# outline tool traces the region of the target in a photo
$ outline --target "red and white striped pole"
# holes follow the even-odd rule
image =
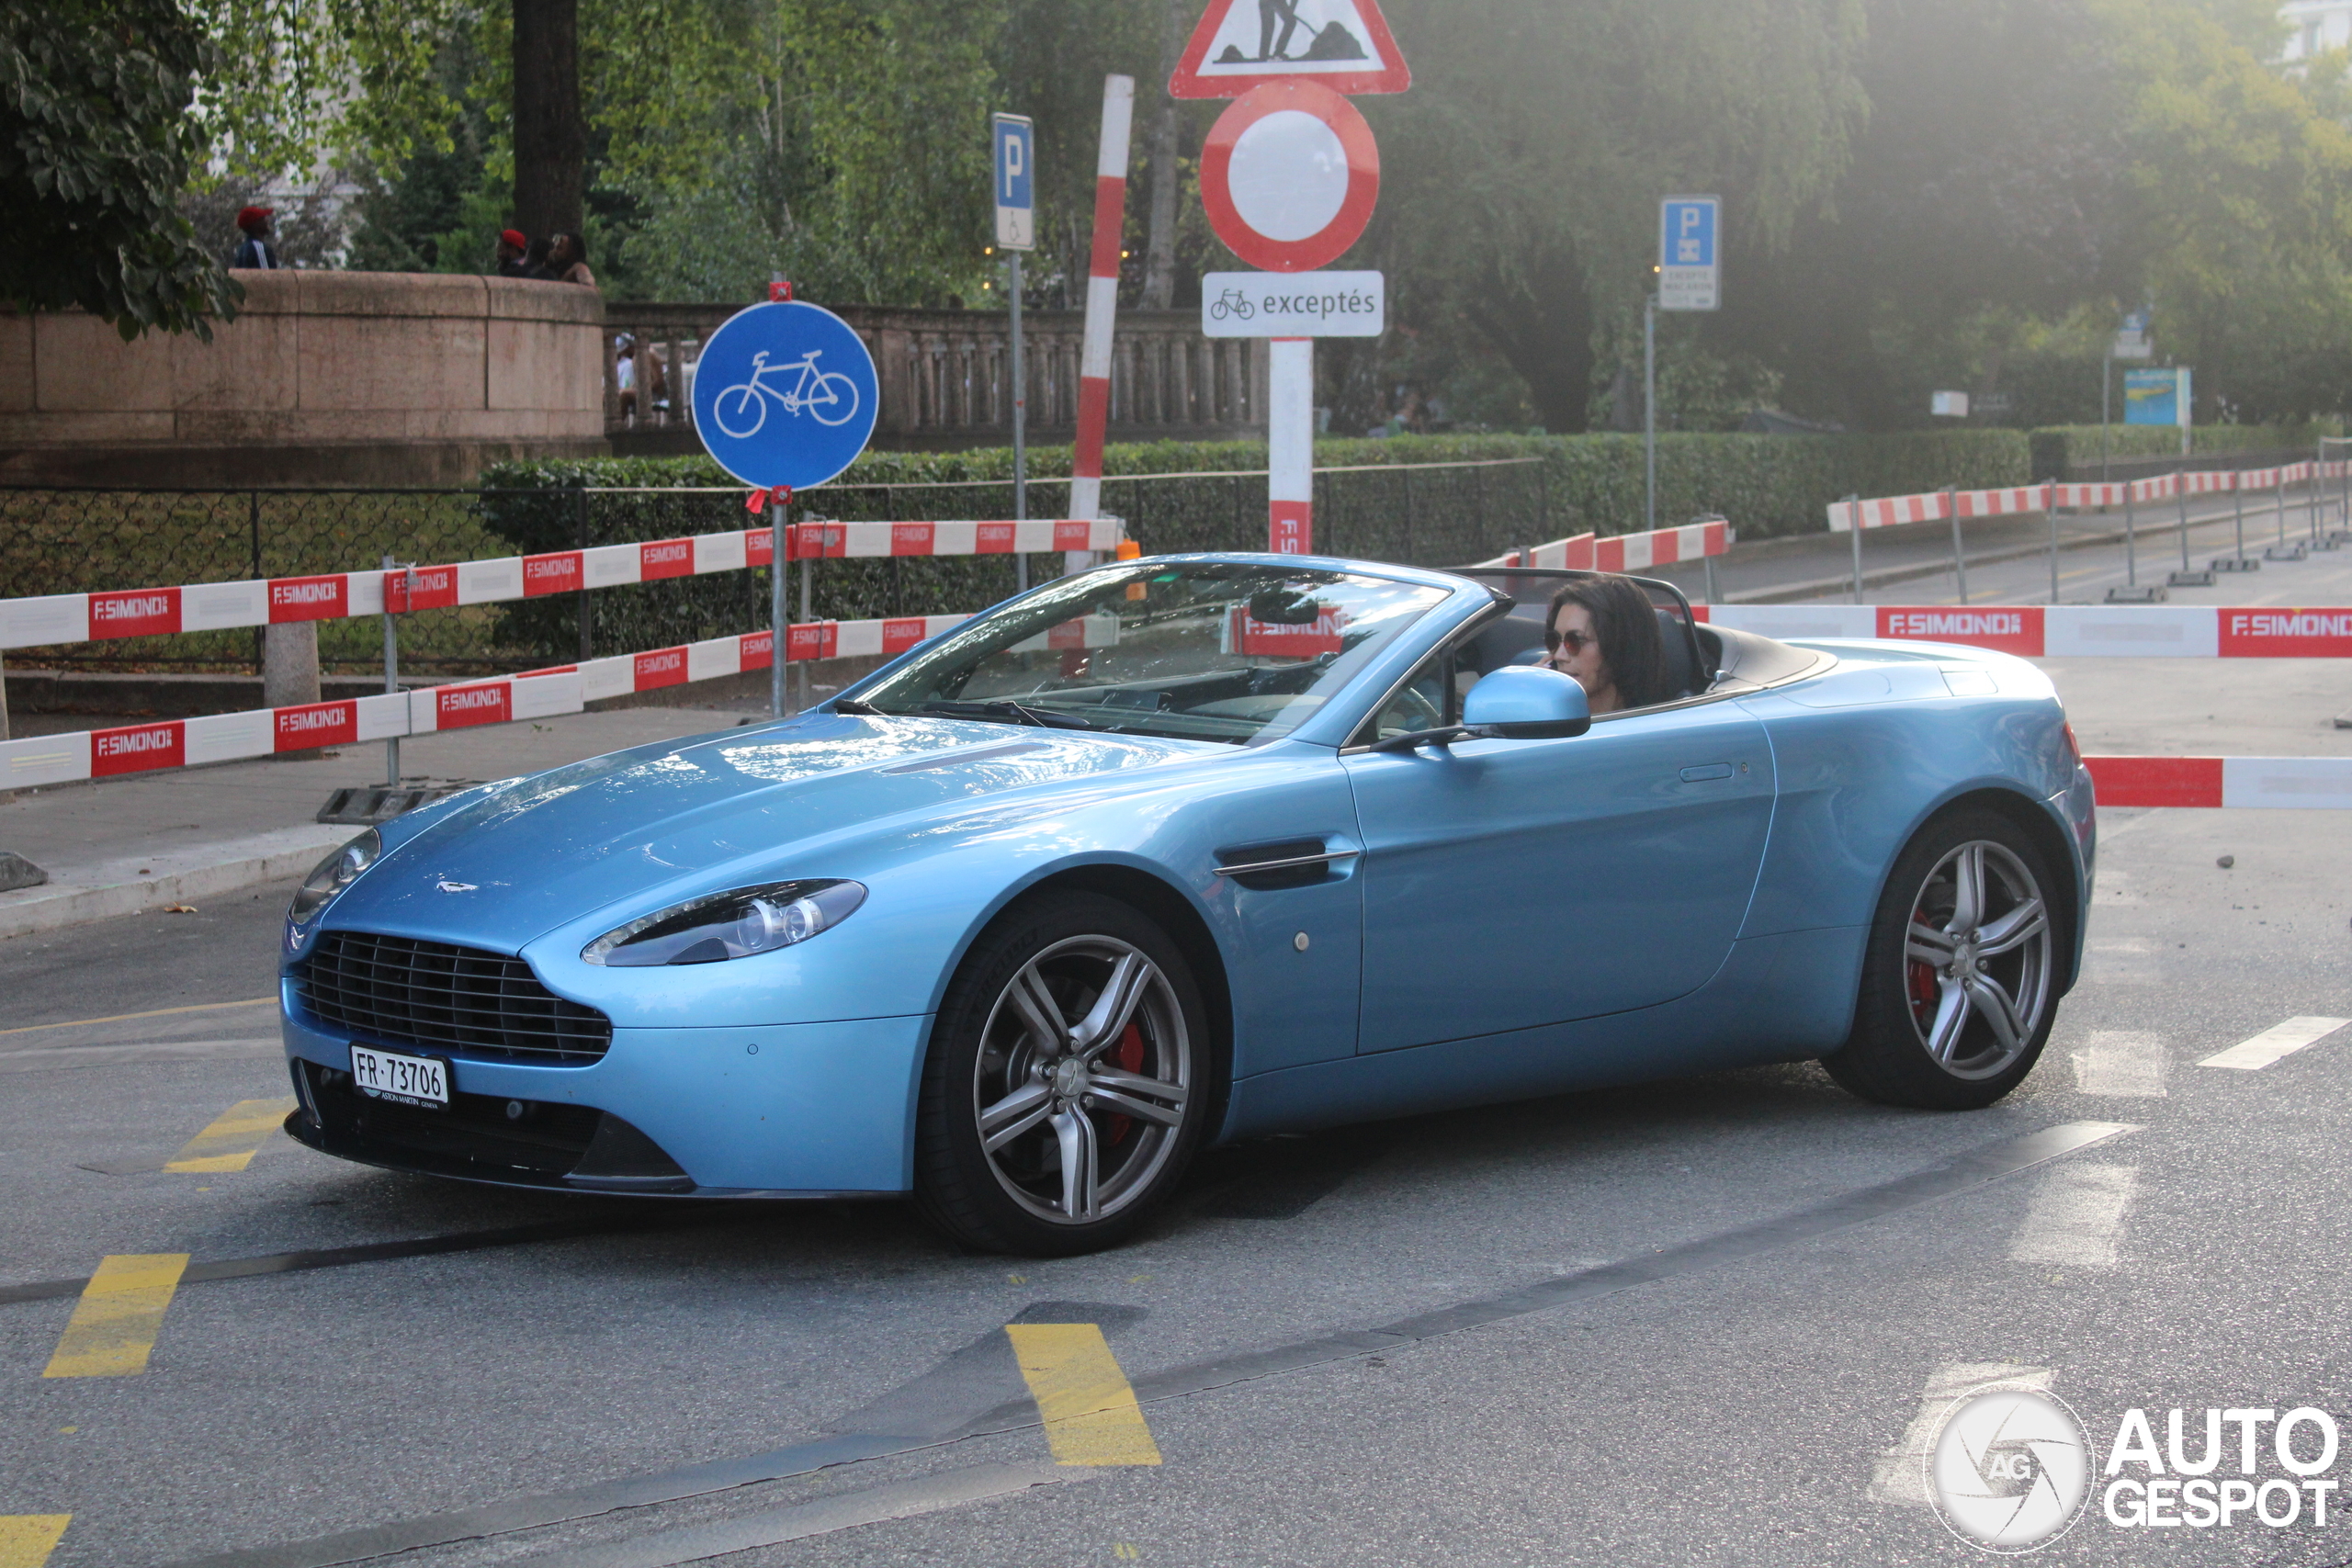
[[[1101,479],[1109,400],[1113,341],[1124,235],[1124,210],[1134,93],[1133,77],[1114,73],[1106,76],[1102,118],[1092,243],[1083,331],[1077,427],[1069,517],[1090,520],[1101,515]],[[1090,552],[1069,551],[1065,554],[1065,571],[1076,571],[1092,563]]]
[[[1269,340],[1268,417],[1269,445],[1269,550],[1275,553],[1312,554],[1312,491],[1314,418],[1314,342],[1312,338],[1286,337]]]

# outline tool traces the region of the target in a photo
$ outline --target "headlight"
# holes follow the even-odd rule
[[[380,834],[371,828],[321,862],[299,887],[288,912],[288,920],[298,926],[307,923],[383,853]]]
[[[646,916],[604,935],[582,951],[586,963],[616,967],[696,964],[727,960],[797,944],[839,923],[861,906],[866,896],[865,886],[854,881],[805,880],[773,884],[705,896]]]

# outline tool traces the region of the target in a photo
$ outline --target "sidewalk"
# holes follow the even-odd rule
[[[1825,532],[1740,542],[1716,562],[1717,596],[1724,603],[1783,603],[1846,597],[1852,586],[1852,536]],[[1866,530],[1861,537],[1865,588],[1951,574],[1952,556],[1951,523],[1939,521]],[[2046,555],[2050,531],[2046,514],[2036,513],[1962,522],[1963,544],[1970,570]],[[2142,580],[2160,582],[2178,560],[2178,510],[2176,502],[2143,504],[2135,518]],[[2229,494],[2192,500],[2189,510],[2192,560],[2200,567],[2213,555],[2233,553],[2235,515]],[[2113,550],[2120,560],[2126,534],[2124,513],[2119,510],[2059,514],[2059,550],[2064,555],[2089,549]],[[2269,494],[2247,494],[2245,548],[2256,557],[2278,536],[2276,506]],[[1695,598],[1704,590],[1704,568],[1687,561],[1650,572],[1672,581]],[[2290,543],[2309,536],[2307,498],[2290,491],[2286,507],[2286,535]]]
[[[200,900],[239,887],[300,875],[359,829],[316,824],[314,816],[334,788],[384,782],[385,749],[375,743],[341,749],[312,760],[245,761],[24,792],[0,807],[0,848],[15,852],[49,872],[48,885],[0,894],[0,939]],[[624,748],[727,728],[761,714],[696,708],[633,707],[406,739],[401,743],[403,775],[485,781],[535,772]]]

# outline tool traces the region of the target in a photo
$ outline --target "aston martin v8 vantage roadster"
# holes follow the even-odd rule
[[[1964,1110],[1994,1102],[2032,1069],[2077,969],[2094,865],[2093,788],[2051,684],[2031,664],[1995,652],[1908,642],[1782,642],[1704,623],[1668,583],[1639,582],[1646,702],[1600,706],[1555,655],[1554,595],[1590,573],[1443,572],[1335,558],[1236,554],[1146,558],[1072,574],[1007,601],[790,718],[629,750],[468,791],[365,834],[318,867],[288,910],[281,957],[285,1039],[299,1101],[288,1131],[319,1151],[379,1166],[532,1188],[708,1197],[903,1195],[967,1246],[1046,1255],[1102,1247],[1135,1227],[1209,1143],[1730,1066],[1815,1058],[1852,1091],[1891,1104]]]

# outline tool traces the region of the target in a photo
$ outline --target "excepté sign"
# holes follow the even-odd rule
[[[807,490],[837,477],[865,448],[878,412],[878,378],[870,354],[854,330],[834,313],[805,301],[770,301],[741,310],[710,334],[695,368],[693,397],[696,431],[709,455],[732,476],[755,488]]]
[[[1302,272],[1298,273],[1210,272],[1202,276],[1203,334],[1215,338],[1380,336],[1385,326],[1385,276],[1378,271]]]
[[[1329,88],[1310,82],[1282,82],[1251,88],[1218,117],[1203,145],[1200,177],[1204,209],[1216,234],[1244,262],[1267,271],[1299,272],[1318,267],[1340,255],[1362,234],[1372,214],[1379,190],[1379,156],[1370,126],[1348,100]]]
[[[1308,81],[1340,94],[1399,93],[1408,89],[1411,77],[1375,0],[1213,0],[1180,58],[1168,90],[1176,98],[1234,97],[1270,81]]]

